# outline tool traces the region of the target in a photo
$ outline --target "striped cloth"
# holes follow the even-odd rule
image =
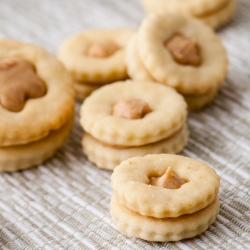
[[[188,122],[191,133],[188,145],[183,152],[184,155],[205,161],[216,170],[221,177],[221,183],[220,194],[221,206],[220,212],[216,220],[205,233],[195,238],[174,243],[152,243],[128,237],[118,232],[111,222],[109,211],[109,204],[112,193],[110,186],[110,172],[98,169],[90,163],[82,153],[80,141],[83,132],[79,124],[79,102],[76,108],[75,126],[68,140],[52,159],[37,167],[26,171],[9,174],[5,173],[0,175],[0,249],[7,249],[137,249],[250,249],[250,80],[250,0],[238,0],[239,8],[235,19],[231,24],[219,31],[229,55],[230,65],[229,74],[218,96],[213,103],[201,112],[189,114]],[[13,0],[2,0],[0,6],[0,30],[1,36],[34,43],[44,47],[52,53],[56,53],[59,44],[69,36],[89,28],[113,28],[118,27],[137,28],[144,15],[139,1],[133,0],[128,1],[104,0],[55,0],[51,1]]]

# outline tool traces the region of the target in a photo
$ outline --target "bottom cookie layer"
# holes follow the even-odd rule
[[[211,102],[215,97],[218,91],[219,90],[215,89],[207,93],[202,95],[183,95],[184,98],[187,103],[189,112],[190,111],[198,111],[204,107]]]
[[[182,128],[171,136],[165,139],[158,142],[146,145],[135,147],[113,147],[110,145],[104,144],[94,138],[90,135],[86,133],[83,136],[82,142],[83,150],[86,155],[90,161],[100,168],[112,170],[122,162],[122,161],[135,156],[143,156],[147,154],[173,153],[174,154],[179,153],[184,147],[187,143],[189,135],[189,132],[185,124]]]
[[[77,100],[82,101],[87,97],[94,91],[104,85],[94,85],[82,83],[77,83],[76,81],[75,85],[76,97]]]
[[[196,236],[207,230],[208,227],[214,222],[219,211],[220,203],[218,197],[208,206],[203,209],[192,214],[187,215],[183,215],[179,217],[175,218],[169,218],[159,219],[151,217],[143,216],[138,213],[132,211],[120,204],[116,196],[113,196],[111,200],[110,207],[110,212],[113,223],[117,226],[118,230],[126,235],[142,239],[149,241],[158,241],[162,242],[169,241],[176,241],[188,238],[191,238]]]
[[[55,131],[51,131],[48,136],[37,141],[27,144],[15,146],[0,147],[0,171],[12,172],[14,171],[23,170],[28,168],[39,164],[51,157],[67,138],[71,130],[73,123],[73,117],[68,121],[62,127]]]

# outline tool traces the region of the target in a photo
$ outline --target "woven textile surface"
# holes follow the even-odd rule
[[[109,211],[109,204],[112,193],[110,186],[110,178],[111,172],[100,170],[90,163],[82,153],[81,144],[81,139],[83,132],[79,124],[79,118],[78,114],[80,103],[76,104],[76,115],[74,128],[68,140],[55,156],[40,166],[24,171],[10,174],[2,173],[0,177],[0,249],[144,249],[250,249],[250,0],[239,0],[237,15],[233,21],[218,32],[228,52],[230,63],[229,73],[225,83],[213,103],[200,112],[189,114],[188,123],[191,134],[188,144],[181,154],[204,161],[214,168],[221,177],[220,199],[221,203],[220,212],[216,220],[206,232],[194,238],[174,243],[152,243],[128,237],[118,232],[111,222]],[[105,28],[124,27],[137,29],[144,15],[139,1],[133,0],[126,1],[108,0],[46,0],[42,1],[22,0],[1,0],[0,9],[0,36],[38,44],[55,55],[59,45],[69,36],[90,28]]]

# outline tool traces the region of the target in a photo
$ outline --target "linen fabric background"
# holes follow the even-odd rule
[[[204,161],[214,168],[221,177],[220,199],[221,203],[220,212],[216,220],[206,232],[194,238],[173,243],[152,243],[126,236],[118,232],[111,222],[109,211],[109,204],[112,193],[110,186],[110,178],[111,172],[100,170],[88,162],[82,151],[80,142],[83,132],[79,124],[79,118],[78,114],[80,103],[77,104],[75,123],[73,130],[68,140],[52,159],[39,166],[26,171],[9,174],[3,172],[0,177],[0,249],[138,249],[250,249],[250,64],[250,0],[239,0],[237,14],[233,21],[218,32],[227,50],[230,62],[229,73],[225,83],[213,103],[201,112],[189,114],[188,123],[191,134],[188,145],[181,154]],[[0,6],[0,37],[9,38],[34,43],[43,47],[55,55],[58,47],[67,37],[88,29],[99,28],[114,28],[121,27],[137,29],[144,15],[139,0],[120,1],[112,0],[46,0],[42,1],[22,0],[2,0]]]

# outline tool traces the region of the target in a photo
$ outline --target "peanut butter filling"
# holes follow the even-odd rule
[[[169,51],[176,62],[180,64],[185,65],[199,66],[201,63],[201,57],[198,44],[194,41],[183,36],[179,34],[174,34],[164,45]]]
[[[46,87],[43,81],[38,77],[32,64],[26,60],[17,58],[6,58],[0,60],[0,104],[6,109],[13,112],[18,112],[22,110],[25,104],[25,101],[30,98],[36,98],[44,96],[46,93]]]
[[[149,106],[146,102],[139,100],[120,100],[113,106],[113,110],[112,114],[113,116],[125,118],[130,119],[140,119],[144,117],[147,113],[151,112],[151,110]]]
[[[170,189],[177,189],[181,187],[185,182],[183,179],[176,175],[172,172],[171,167],[168,167],[168,168],[165,173],[165,174],[160,177],[151,177],[150,179],[150,183],[151,185],[165,188]]]
[[[118,50],[121,48],[116,44],[111,41],[103,41],[101,42],[96,42],[91,44],[88,49],[86,53],[87,56],[92,57],[104,58],[108,57],[112,55]]]

